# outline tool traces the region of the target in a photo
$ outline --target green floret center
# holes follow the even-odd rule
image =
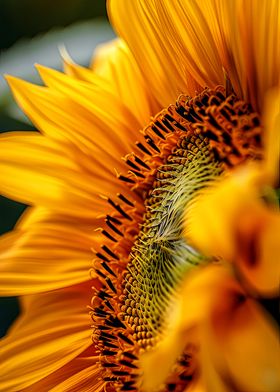
[[[167,162],[158,169],[156,179],[145,204],[146,211],[140,233],[130,253],[130,258],[124,278],[123,306],[124,318],[134,331],[134,337],[141,347],[155,344],[155,340],[159,338],[163,325],[164,314],[174,299],[180,283],[188,271],[198,265],[208,261],[187,243],[182,234],[185,207],[190,204],[195,193],[216,177],[220,175],[222,171],[220,163],[214,159],[206,139],[202,137],[188,137],[184,136],[179,139],[177,146],[171,155],[167,158]]]

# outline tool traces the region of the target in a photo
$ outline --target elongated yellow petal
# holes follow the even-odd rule
[[[38,129],[51,138],[58,139],[64,145],[69,142],[77,155],[80,149],[88,155],[97,155],[97,160],[101,153],[104,159],[110,160],[116,167],[120,167],[120,157],[131,150],[132,143],[136,141],[132,129],[139,130],[139,125],[127,109],[125,109],[109,91],[104,91],[101,86],[95,88],[91,85],[86,83],[79,85],[77,81],[56,71],[52,71],[42,67],[40,71],[48,82],[53,81],[54,89],[35,85],[12,77],[7,77],[8,82],[19,105]],[[108,101],[113,106],[108,111]],[[76,87],[79,92],[72,93]]]
[[[118,34],[125,40],[129,48],[135,57],[150,88],[151,93],[160,103],[164,107],[175,101],[179,94],[183,92],[188,93],[193,93],[198,86],[194,83],[189,70],[185,65],[182,59],[178,60],[183,50],[179,53],[169,46],[168,34],[173,35],[174,33],[174,25],[168,26],[161,24],[159,16],[157,12],[157,2],[153,1],[132,1],[122,0],[120,1],[108,1],[108,7],[109,17]],[[173,48],[178,37],[174,34]],[[166,29],[170,30],[168,33]]]
[[[119,97],[123,104],[127,106],[136,117],[138,121],[143,127],[150,121],[150,117],[159,112],[161,108],[157,101],[150,95],[150,87],[140,71],[138,65],[128,47],[121,39],[118,39],[98,47],[94,55],[94,59],[92,67],[94,72],[97,73],[109,83],[115,95]]]
[[[16,322],[6,337],[1,341],[1,358],[0,369],[1,373],[0,390],[14,392],[24,389],[63,366],[77,356],[92,344],[90,334],[90,321],[85,309],[91,284],[85,284],[43,294],[37,294],[33,296],[27,296],[23,303],[23,313]]]
[[[105,384],[101,377],[100,368],[95,365],[84,368],[83,370],[82,370],[50,390],[50,392],[58,392],[62,391],[69,392],[103,392]]]
[[[280,49],[279,45],[280,27],[280,9],[278,0],[265,1],[259,0],[248,0],[226,1],[220,0],[217,2],[219,10],[220,28],[224,35],[226,47],[229,55],[229,62],[225,67],[236,88],[236,92],[242,94],[243,97],[252,104],[255,109],[262,113],[264,108],[264,103],[267,91],[280,85],[280,79],[278,70],[280,66]],[[236,83],[232,76],[232,62],[236,71]]]
[[[161,111],[161,107],[155,98],[150,93],[150,87],[141,73],[138,65],[129,49],[123,40],[119,39],[115,39],[97,47],[94,53],[92,60],[91,69],[85,68],[79,65],[75,64],[66,51],[63,51],[64,66],[65,72],[73,77],[82,81],[87,82],[94,86],[98,86],[102,82],[103,90],[108,91],[120,100],[124,106],[128,108],[137,119],[142,128],[150,121],[150,117]]]
[[[182,1],[171,2],[164,0],[160,0],[159,2],[155,2],[161,30],[166,42],[168,52],[176,57],[177,66],[180,70],[187,69],[197,82],[202,86],[206,84],[211,87],[222,83],[223,77],[222,64],[219,57],[219,51],[215,41],[215,36],[212,35],[212,25],[218,25],[217,17],[215,14],[215,7],[214,3],[210,1],[206,1],[203,5],[198,2]]]
[[[111,182],[106,181],[108,170],[114,170],[103,163],[98,166],[93,158],[90,163],[88,157],[85,156],[85,163],[81,157],[77,160],[71,156],[76,153],[65,146],[61,149],[61,145],[37,133],[12,133],[1,134],[1,153],[0,166],[1,192],[6,195],[29,204],[39,204],[61,212],[67,215],[72,215],[87,219],[96,218],[104,208],[106,202],[98,195],[103,194],[111,195],[113,191],[121,193],[123,184],[113,174]],[[83,166],[87,161],[90,166]],[[95,173],[93,182],[93,173]]]
[[[103,81],[96,77],[96,84],[98,84],[98,88],[88,83],[77,80],[57,71],[38,65],[36,65],[41,77],[46,85],[51,88],[58,91],[66,96],[71,96],[71,99],[75,101],[77,107],[86,108],[89,113],[94,116],[96,122],[98,122],[103,130],[106,129],[107,133],[103,136],[100,132],[100,138],[105,137],[110,134],[111,140],[115,142],[117,146],[123,150],[127,142],[135,140],[131,134],[131,127],[137,130],[142,126],[137,121],[135,117],[119,99],[113,92],[105,90],[107,84],[103,88]],[[120,133],[122,134],[125,145],[123,146],[119,137]],[[107,141],[110,142],[110,140],[107,136]],[[108,109],[108,102],[110,102],[110,105]],[[108,127],[111,132],[108,132]]]
[[[36,210],[27,213],[28,217],[24,218],[14,231],[4,236],[0,239],[1,260],[0,267],[0,294],[9,296],[14,295],[23,295],[48,291],[68,286],[89,280],[90,278],[89,270],[91,266],[93,255],[91,249],[96,241],[97,233],[93,232],[91,225],[84,224],[39,208],[34,209]],[[29,217],[30,213],[36,217]],[[29,220],[29,226],[25,223]]]
[[[98,356],[88,356],[92,350],[91,346],[84,351],[75,358],[66,364],[55,371],[51,373],[46,377],[41,380],[22,390],[22,392],[35,392],[47,390],[49,391],[51,390],[73,376],[74,375],[82,370],[90,367],[94,372],[94,366],[98,360]]]
[[[5,194],[19,199],[27,203],[36,203],[39,199],[42,204],[51,204],[55,206],[61,200],[66,189],[65,182],[61,177],[65,173],[74,173],[75,164],[65,157],[60,158],[57,146],[46,138],[36,133],[29,133],[23,134],[19,133],[1,134],[1,168],[0,172],[1,184],[1,191]],[[56,168],[52,163],[56,161]],[[55,171],[58,175],[54,174]]]
[[[206,0],[202,2],[185,0],[171,1],[167,0],[149,1],[110,0],[108,4],[109,16],[118,33],[127,43],[149,81],[155,94],[159,96],[161,90],[162,102],[169,99],[171,103],[173,95],[183,92],[193,95],[198,85],[212,87],[223,82],[223,70],[225,70],[237,94],[253,104],[255,109],[262,111],[265,94],[272,86],[279,86],[280,81],[279,77],[280,53],[278,38],[280,34],[280,23],[279,2],[275,0],[267,2],[260,0],[240,0],[234,1],[212,0]]]

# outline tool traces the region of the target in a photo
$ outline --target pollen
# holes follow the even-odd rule
[[[165,332],[164,316],[170,307],[184,277],[189,270],[201,264],[210,262],[189,245],[183,237],[183,215],[186,205],[190,205],[197,191],[206,186],[218,176],[250,159],[256,160],[261,158],[261,127],[258,116],[248,104],[238,99],[234,94],[228,95],[223,87],[219,86],[215,90],[205,89],[193,98],[181,95],[175,104],[161,111],[142,132],[140,141],[136,143],[135,151],[125,157],[128,169],[127,173],[119,174],[119,180],[125,183],[128,190],[127,194],[119,194],[108,199],[108,214],[101,229],[104,238],[103,245],[96,252],[93,274],[95,291],[93,296],[91,313],[94,323],[93,342],[102,359],[100,364],[107,391],[141,391],[141,374],[138,368],[138,360],[139,354],[156,346]],[[161,390],[183,392],[195,373],[195,351],[200,348],[186,347],[184,354],[179,358],[173,372]]]

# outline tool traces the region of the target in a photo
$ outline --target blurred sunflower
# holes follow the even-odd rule
[[[120,38],[98,49],[90,69],[85,69],[75,64],[65,55],[65,74],[38,65],[39,72],[46,86],[36,86],[8,76],[8,81],[20,106],[38,128],[38,133],[6,133],[1,136],[1,189],[3,194],[31,205],[13,231],[1,238],[1,295],[20,295],[22,314],[2,342],[0,390],[7,391],[167,391],[280,391],[278,330],[271,318],[258,303],[257,298],[276,296],[279,267],[279,246],[275,232],[279,226],[279,86],[280,44],[279,2],[255,0],[225,1],[151,1],[109,0],[108,5],[109,16]],[[92,297],[90,323],[86,307]]]

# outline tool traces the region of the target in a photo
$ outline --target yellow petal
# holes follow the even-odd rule
[[[172,368],[188,343],[197,343],[196,331],[192,331],[191,327],[184,325],[177,326],[175,322],[167,331],[166,334],[156,348],[144,354],[141,359],[140,364],[142,374],[141,375],[141,390],[148,392],[156,392],[161,390],[167,378],[172,372]],[[155,371],[158,367],[161,371]]]
[[[268,178],[268,182],[273,186],[279,187],[280,181],[280,114],[280,89],[274,89],[267,94],[265,104],[264,122],[265,130],[265,139],[264,141],[265,145],[264,170]]]
[[[258,190],[257,184],[259,180],[259,168],[253,164],[235,171],[231,173],[226,177],[221,178],[200,193],[186,211],[185,224],[185,235],[200,251],[208,255],[221,257],[228,261],[232,261],[235,255],[236,250],[235,235],[236,226],[243,212],[248,209],[252,211],[258,208],[257,190]]]
[[[12,133],[1,134],[1,154],[0,167],[1,193],[10,197],[29,204],[41,205],[60,212],[64,214],[86,219],[95,218],[107,207],[106,201],[100,198],[100,194],[110,195],[122,191],[123,184],[114,176],[110,175],[111,181],[107,181],[108,173],[114,169],[104,163],[100,164],[98,160],[84,156],[84,159],[76,159],[75,151],[70,150],[64,145],[34,132],[26,133]],[[90,166],[84,166],[87,160]]]
[[[206,254],[222,258],[227,261],[234,262],[246,283],[252,289],[265,296],[278,296],[280,276],[279,243],[278,238],[280,215],[277,211],[266,205],[261,199],[261,189],[265,176],[261,165],[248,165],[234,171],[225,178],[220,180],[212,187],[203,191],[188,209],[185,221],[185,235],[200,251]]]
[[[91,282],[68,288],[47,293],[24,297],[22,314],[13,326],[6,337],[1,341],[1,356],[0,369],[1,375],[0,390],[4,391],[15,392],[23,389],[42,379],[72,360],[92,344],[91,340],[90,321],[86,308],[88,302]]]
[[[274,392],[280,390],[280,354],[279,331],[270,318],[253,300],[247,299],[238,302],[234,301],[235,292],[223,291],[221,295],[223,299],[223,303],[216,302],[212,309],[212,327],[207,330],[212,332],[209,336],[210,347],[214,350],[218,351],[222,359],[224,369],[220,369],[223,374],[226,370],[237,390]],[[233,301],[231,306],[230,301],[224,301],[227,296],[231,297]]]
[[[86,368],[82,370],[50,390],[50,392],[62,392],[60,391],[67,392],[103,392],[104,390],[105,383],[102,378],[102,374],[101,373],[100,368],[95,365]]]
[[[57,204],[61,198],[66,187],[62,178],[58,178],[62,173],[73,172],[75,167],[75,163],[64,156],[60,156],[56,145],[43,136],[36,133],[13,133],[1,134],[1,171],[0,169],[1,189],[2,193],[20,200],[28,204],[40,201],[43,204]]]
[[[150,92],[150,87],[141,73],[138,65],[126,44],[120,39],[115,40],[102,45],[97,48],[94,54],[92,69],[109,83],[111,88],[114,93],[130,110],[136,117],[143,128],[150,120],[151,116],[155,115],[161,108],[157,101],[152,98]]]
[[[73,112],[76,112],[79,120],[79,111],[77,114],[77,109],[73,104],[70,99],[67,99],[57,92],[41,86],[36,86],[16,78],[9,76],[5,76],[8,82],[16,101],[21,108],[31,120],[36,127],[45,134],[57,140],[63,140],[64,143],[69,142],[75,145],[79,145],[84,151],[88,151],[91,141],[87,134],[82,132],[83,128],[78,120],[73,116]],[[88,125],[86,120],[81,123],[86,126]]]
[[[274,392],[280,390],[279,331],[269,316],[259,308],[255,301],[247,298],[245,292],[234,278],[230,269],[219,265],[212,265],[200,269],[192,273],[184,282],[179,293],[179,297],[175,302],[175,307],[178,311],[166,315],[166,329],[163,338],[155,348],[140,358],[140,365],[143,370],[143,384],[149,392],[160,385],[171,371],[172,362],[184,351],[187,343],[193,343],[198,349],[197,368],[198,379],[194,380],[193,389],[220,392],[226,392],[234,390]],[[159,375],[147,366],[156,364],[164,370],[164,375]]]
[[[219,282],[211,281],[214,285],[211,290],[204,291],[204,295],[212,297],[205,309],[206,317],[200,328],[201,333],[200,338],[201,346],[200,355],[202,379],[208,390],[223,391],[241,390],[246,391],[279,391],[280,374],[279,369],[279,330],[268,314],[259,308],[256,302],[246,297],[245,293],[233,278],[225,275]],[[212,278],[206,270],[204,277],[205,278]]]
[[[21,391],[24,392],[28,392],[49,391],[51,390],[65,381],[69,379],[74,375],[78,373],[82,370],[90,367],[94,372],[94,365],[95,367],[98,360],[98,356],[88,356],[92,350],[92,345],[90,347],[80,354],[75,358],[66,364],[50,374],[48,376],[26,388]]]
[[[52,290],[91,280],[89,270],[92,264],[93,254],[91,250],[96,240],[97,233],[93,232],[91,224],[81,223],[43,209],[38,208],[33,211],[25,213],[25,217],[12,232],[5,235],[0,239],[1,260],[0,267],[0,294],[10,296],[31,294]]]
[[[153,1],[132,1],[123,0],[119,1],[108,1],[108,9],[109,17],[118,34],[124,39],[139,65],[154,98],[164,107],[175,101],[180,93],[193,93],[198,86],[193,81],[191,74],[191,70],[186,66],[181,55],[184,56],[184,51],[177,52],[174,48],[179,37],[174,33],[174,24],[168,25],[160,22],[160,18],[157,11],[157,3]],[[174,39],[171,46],[168,36],[173,36]]]
[[[65,47],[60,50],[61,57],[62,55],[64,70],[65,74],[66,74],[72,77],[81,81],[88,82],[93,85],[96,85],[96,76],[92,70],[90,66],[90,68],[86,68],[78,64],[76,64],[67,51]],[[104,86],[106,86],[106,82],[104,79]]]
[[[97,87],[86,83],[79,84],[79,82],[70,77],[43,67],[38,67],[42,75],[54,88],[37,86],[13,77],[6,77],[17,102],[36,127],[45,134],[65,145],[70,142],[75,155],[81,150],[86,153],[81,158],[86,159],[86,155],[96,155],[98,159],[102,152],[103,159],[108,159],[118,168],[120,164],[120,158],[131,150],[131,146],[135,140],[135,136],[131,130],[138,131],[139,125],[135,119],[125,107],[109,91],[105,89],[101,81]],[[108,102],[110,102],[110,110],[108,110]]]
[[[242,217],[242,224],[238,228],[238,253],[235,259],[236,264],[242,277],[245,281],[244,283],[249,284],[249,288],[266,297],[275,296],[279,296],[280,270],[280,245],[279,241],[280,223],[280,213],[263,208],[263,210],[259,209],[247,215],[245,211]]]
[[[280,85],[280,79],[278,70],[280,65],[280,50],[278,42],[280,33],[280,9],[278,0],[265,1],[259,0],[248,0],[227,1],[219,0],[218,5],[221,11],[220,16],[221,31],[223,29],[226,44],[229,56],[229,63],[225,67],[231,79],[231,62],[236,70],[237,80],[236,86],[240,85],[241,91],[236,89],[237,93],[241,93],[245,100],[251,103],[258,112],[262,113],[263,111],[266,92],[272,88]]]
[[[158,96],[165,105],[167,100],[174,101],[174,96],[182,92],[193,95],[198,85],[211,87],[223,83],[223,68],[230,79],[237,94],[252,103],[256,110],[261,111],[266,91],[272,87],[279,85],[279,78],[280,52],[277,40],[280,34],[279,11],[279,2],[275,0],[267,2],[260,0],[239,1],[206,0],[202,2],[184,0],[172,1],[167,0],[149,1],[110,0],[108,6],[110,19],[117,32],[127,43],[150,83],[153,93]]]
[[[208,316],[208,312],[216,293],[219,289],[220,282],[227,282],[228,278],[228,271],[221,267],[200,269],[189,274],[179,291],[179,297],[175,299],[173,305],[166,314],[164,335],[154,349],[142,355],[140,359],[140,367],[143,373],[142,380],[143,390],[148,392],[157,391],[171,372],[173,366],[188,344],[198,347],[201,345],[200,336],[200,328],[205,322]],[[155,372],[154,369],[160,365],[161,372]]]
[[[96,81],[95,85],[82,81],[76,80],[62,73],[40,65],[36,65],[39,73],[45,84],[52,89],[57,91],[74,101],[79,110],[86,109],[89,114],[95,118],[95,122],[102,127],[103,130],[107,128],[105,135],[107,138],[107,143],[111,143],[108,135],[110,131],[110,137],[116,144],[122,152],[126,144],[130,141],[135,141],[131,133],[131,129],[138,130],[141,126],[136,119],[133,113],[120,101],[119,97],[114,95],[112,91],[105,89],[109,85],[96,75]],[[100,131],[100,138],[104,137]],[[124,137],[120,141],[120,134]],[[111,103],[108,109],[108,102]]]
[[[188,385],[184,392],[207,392],[207,390],[203,383],[201,379],[199,379],[199,381],[194,382],[190,385]]]

